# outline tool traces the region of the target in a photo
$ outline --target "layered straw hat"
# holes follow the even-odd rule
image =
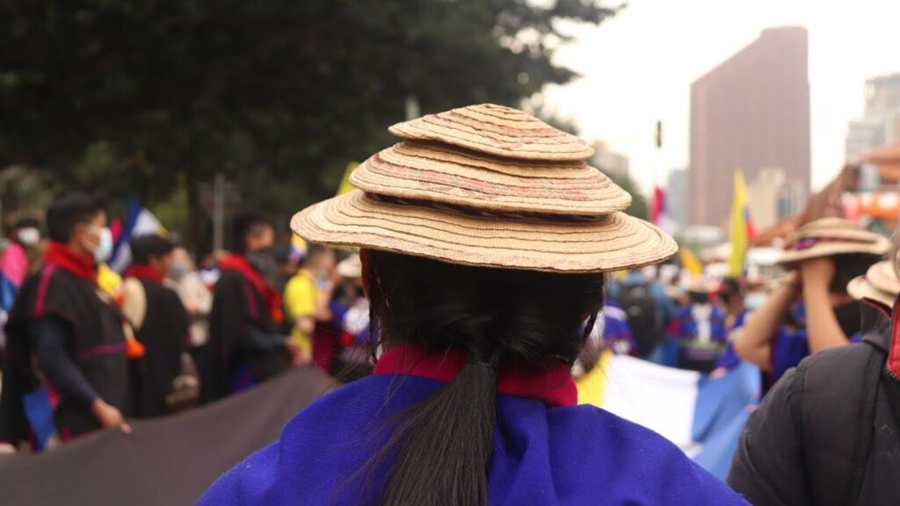
[[[900,280],[891,261],[882,261],[871,266],[865,275],[854,278],[848,285],[848,293],[857,300],[868,299],[881,303],[892,308],[900,290]]]
[[[602,173],[585,163],[594,151],[576,137],[560,131],[518,110],[485,103],[424,117],[390,127],[403,141],[372,156],[353,172],[349,181],[359,189],[314,205],[293,216],[292,230],[310,241],[333,245],[348,245],[425,257],[454,264],[552,272],[600,272],[631,268],[657,263],[673,255],[678,247],[670,237],[652,225],[623,213],[632,198]]]
[[[890,242],[886,237],[866,230],[857,223],[839,218],[824,218],[809,223],[799,228],[786,242],[779,262],[783,264],[789,264],[809,259],[848,254],[859,254],[884,255],[890,247]]]

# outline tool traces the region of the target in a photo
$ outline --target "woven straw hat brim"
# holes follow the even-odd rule
[[[836,240],[832,242],[825,242],[817,244],[807,249],[795,251],[788,250],[783,251],[779,259],[779,264],[791,264],[796,262],[818,258],[833,256],[855,254],[869,254],[879,256],[883,255],[890,249],[890,240],[876,234],[871,234],[876,237],[867,237],[873,242],[859,242],[855,241],[847,242],[841,242]]]
[[[865,276],[859,276],[850,281],[847,287],[847,291],[854,299],[858,300],[869,299],[883,304],[888,307],[893,307],[897,295],[879,289],[871,283],[869,279]]]
[[[561,221],[526,220],[522,217],[473,216],[456,210],[380,201],[366,196],[364,192],[356,190],[347,194],[313,205],[294,216],[291,223],[293,230],[306,240],[331,245],[348,245],[425,257],[449,263],[487,267],[566,273],[603,272],[637,267],[658,263],[673,255],[677,250],[676,242],[653,225],[621,213],[612,214],[601,219],[586,221]]]
[[[866,274],[866,277],[870,283],[878,289],[885,292],[896,295],[900,292],[900,280],[897,276],[892,261],[881,261],[870,267]]]
[[[482,104],[430,115],[394,125],[388,130],[393,134],[406,139],[438,141],[486,153],[509,158],[536,160],[585,160],[593,154],[594,150],[578,137],[558,130],[531,116],[515,109],[489,104]]]
[[[464,150],[410,142],[405,142],[384,150],[368,159],[351,174],[350,183],[369,193],[498,211],[597,216],[624,210],[631,204],[631,196],[598,170],[583,164],[565,166],[542,164],[530,164],[519,161],[493,159]]]

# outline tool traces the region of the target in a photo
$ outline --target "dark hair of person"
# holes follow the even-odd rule
[[[46,218],[47,232],[50,240],[62,243],[68,243],[77,224],[92,221],[103,209],[103,201],[85,192],[73,191],[57,197],[50,205],[47,211]]]
[[[835,273],[830,284],[829,291],[836,294],[847,294],[847,286],[851,280],[859,276],[865,275],[869,267],[880,260],[880,256],[868,254],[849,254],[834,256],[835,268]]]
[[[167,239],[158,235],[144,235],[134,238],[130,243],[130,247],[132,255],[132,260],[134,264],[143,265],[147,265],[153,257],[159,258],[171,252],[175,247],[173,243]]]
[[[249,238],[253,236],[261,233],[267,229],[274,229],[273,223],[266,217],[262,214],[254,211],[247,211],[235,216],[233,223],[233,246],[232,251],[239,254],[246,253],[246,243]]]
[[[31,217],[21,217],[14,221],[11,227],[11,231],[16,231],[27,228],[34,228],[41,229],[41,221],[35,218]]]
[[[488,467],[493,449],[497,415],[497,369],[510,365],[536,370],[562,364],[570,368],[581,350],[603,303],[603,274],[562,274],[463,266],[391,253],[370,251],[366,275],[369,282],[373,326],[379,325],[381,342],[390,346],[415,344],[429,353],[455,348],[465,350],[468,361],[456,378],[402,414],[388,442],[367,465],[375,465],[390,454],[393,462],[380,505],[385,506],[415,505],[428,506],[479,506],[487,504]]]
[[[732,297],[736,297],[740,298],[742,290],[740,278],[728,277],[723,280],[719,292],[723,302],[730,302]]]

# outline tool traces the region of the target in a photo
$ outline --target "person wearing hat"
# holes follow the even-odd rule
[[[867,231],[854,222],[837,218],[823,218],[802,226],[787,240],[780,262],[793,271],[750,318],[734,340],[735,350],[741,358],[758,365],[767,375],[767,386],[771,386],[788,369],[797,365],[804,356],[832,347],[845,345],[858,336],[860,328],[860,306],[846,291],[850,280],[865,273],[890,247],[889,240],[878,234]]]
[[[678,309],[668,328],[668,334],[673,350],[677,348],[677,357],[674,365],[682,369],[709,373],[723,353],[727,339],[726,322],[726,313],[710,299],[713,288],[712,282],[705,278],[700,277],[691,279],[687,284],[686,289],[690,305]]]
[[[900,459],[896,458],[900,428],[900,327],[896,313],[891,314],[900,289],[897,273],[897,245],[889,260],[876,263],[864,274],[853,279],[847,288],[851,296],[861,301],[862,337],[861,343],[827,349],[802,360],[796,368],[788,370],[766,397],[748,422],[741,437],[728,480],[729,484],[754,504],[779,505],[808,504],[893,506],[900,495]]]
[[[359,189],[304,209],[292,219],[292,229],[309,241],[361,247],[362,272],[383,351],[372,375],[335,390],[297,414],[279,441],[249,458],[217,481],[199,503],[204,505],[243,504],[515,505],[528,504],[744,504],[743,500],[659,435],[592,406],[575,407],[578,399],[571,369],[603,304],[603,272],[656,263],[676,253],[676,242],[653,226],[623,213],[631,197],[585,161],[593,151],[582,141],[517,110],[495,105],[478,105],[427,116],[391,127],[403,141],[372,156],[355,170],[349,180]]]

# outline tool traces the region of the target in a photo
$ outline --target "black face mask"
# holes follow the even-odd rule
[[[272,248],[266,248],[246,253],[245,256],[248,262],[264,277],[270,281],[272,281],[276,278],[278,269],[276,260],[272,252]]]
[[[861,330],[861,323],[860,306],[859,302],[854,301],[849,303],[834,307],[835,316],[838,321],[843,333],[849,338]]]

